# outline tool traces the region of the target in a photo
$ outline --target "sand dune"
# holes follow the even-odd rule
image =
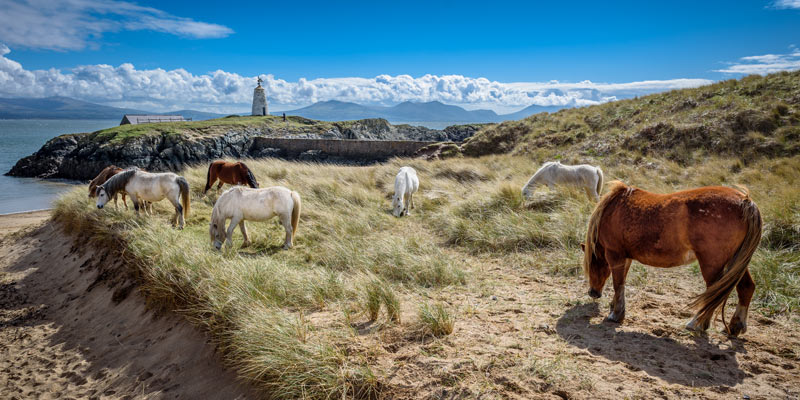
[[[48,221],[46,212],[0,216],[0,306],[0,398],[204,398],[239,399],[255,397],[249,388],[236,382],[234,375],[223,369],[211,344],[206,343],[205,336],[174,315],[157,315],[145,307],[145,301],[133,288],[133,283],[110,271],[120,264],[103,252],[81,248],[73,242],[73,238],[64,236],[56,223]],[[14,234],[17,230],[27,228],[31,232]],[[113,288],[106,284],[113,278]]]

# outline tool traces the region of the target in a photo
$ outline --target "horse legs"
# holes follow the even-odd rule
[[[285,251],[293,247],[293,243],[292,238],[293,234],[293,230],[291,222],[291,216],[290,212],[280,216],[281,224],[285,229],[286,233],[285,242],[283,248]]]
[[[170,201],[173,205],[175,209],[175,214],[172,219],[172,225],[175,226],[177,220],[179,229],[183,229],[185,222],[183,214],[183,206],[181,205],[179,197],[174,199],[170,197]],[[152,202],[151,205],[152,207]]]
[[[231,218],[231,220],[230,224],[227,230],[227,235],[226,242],[229,247],[233,246],[232,240],[232,236],[235,228],[243,219],[243,217],[241,216],[236,216],[236,215]]]
[[[118,208],[118,194],[115,194],[113,199],[114,201],[114,209],[117,210]]]
[[[249,240],[245,223],[246,222],[243,218],[239,224],[239,226],[244,238],[244,241],[242,247],[248,247],[251,243]]]
[[[128,196],[126,194],[123,190],[122,195],[122,199],[126,210],[128,210],[129,209],[127,203],[126,197]]]
[[[405,215],[409,215],[410,213],[411,194],[409,193],[405,193],[403,199],[405,211]]]
[[[739,301],[735,312],[730,321],[729,326],[730,333],[732,336],[736,336],[741,333],[745,333],[747,329],[747,315],[750,302],[754,293],[755,285],[750,274],[748,269],[737,285],[737,293]]]
[[[139,200],[135,194],[130,194],[130,197],[134,206],[134,210],[136,215],[139,216],[139,212],[140,206]]]
[[[716,282],[723,275],[724,261],[712,262],[717,260],[709,260],[709,257],[702,254],[697,254],[697,260],[707,288]],[[711,319],[700,320],[697,313],[686,326],[686,329],[689,330],[698,332],[705,331],[709,328]],[[713,265],[720,265],[717,267],[713,267]]]
[[[409,194],[410,204],[410,209],[416,208],[415,207],[413,200],[413,193],[411,193]]]
[[[611,303],[611,309],[610,313],[606,319],[612,322],[620,323],[624,320],[625,314],[625,285],[626,277],[630,267],[632,260],[624,258],[618,257],[614,254],[610,254],[606,251],[606,259],[612,271],[612,275],[614,292],[614,296]]]

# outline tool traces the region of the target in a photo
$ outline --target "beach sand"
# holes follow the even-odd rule
[[[234,375],[223,368],[213,345],[207,343],[206,336],[189,325],[182,317],[169,313],[158,314],[148,309],[122,264],[108,251],[81,246],[50,220],[48,211],[33,212],[0,216],[0,399],[51,398],[175,398],[236,399],[256,397],[248,387],[237,382]]]

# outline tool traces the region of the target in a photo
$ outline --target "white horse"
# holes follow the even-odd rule
[[[572,166],[560,164],[557,160],[556,162],[546,162],[530,179],[522,189],[522,193],[525,198],[530,198],[537,185],[546,185],[551,189],[558,184],[571,185],[583,188],[588,196],[595,201],[599,201],[599,194],[601,193],[603,184],[603,173],[600,168],[585,164]]]
[[[408,215],[411,208],[415,208],[413,201],[413,194],[419,189],[419,181],[416,172],[412,167],[404,166],[400,170],[395,179],[395,193],[392,200],[393,216],[400,217],[403,215]]]
[[[139,214],[140,202],[147,206],[147,202],[155,202],[167,198],[175,208],[175,215],[172,220],[173,225],[178,221],[179,228],[183,229],[185,222],[185,216],[188,216],[190,208],[190,188],[186,179],[173,173],[150,173],[135,169],[128,169],[113,176],[97,188],[97,208],[102,209],[104,205],[120,191],[125,191],[132,200],[137,215]]]
[[[301,200],[298,193],[281,186],[258,189],[237,186],[227,190],[220,196],[213,207],[209,230],[211,242],[217,250],[221,249],[223,242],[227,242],[228,247],[232,246],[232,236],[237,223],[244,237],[243,248],[250,244],[244,220],[259,221],[266,221],[278,215],[281,225],[285,228],[286,234],[283,249],[290,249],[293,245],[293,238],[296,233],[301,209]],[[230,224],[226,231],[226,221],[231,218]]]

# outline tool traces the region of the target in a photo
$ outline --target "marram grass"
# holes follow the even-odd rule
[[[380,396],[385,372],[370,364],[369,349],[360,348],[352,338],[352,324],[376,319],[401,329],[417,329],[415,321],[421,321],[434,335],[457,334],[457,317],[450,308],[424,299],[439,298],[439,291],[477,291],[483,279],[493,278],[484,266],[494,262],[580,280],[580,243],[593,205],[581,191],[567,188],[537,190],[532,199],[522,199],[519,189],[540,164],[525,157],[504,155],[431,161],[401,159],[369,167],[334,166],[271,160],[246,160],[262,186],[283,185],[299,192],[304,202],[294,249],[281,251],[283,229],[274,221],[247,224],[253,245],[241,249],[242,235],[236,228],[233,248],[216,251],[209,242],[208,225],[216,189],[201,197],[207,170],[202,166],[183,171],[192,188],[192,213],[183,232],[170,227],[171,204],[156,203],[156,216],[134,218],[131,210],[98,209],[86,197],[85,186],[58,199],[54,216],[70,231],[95,245],[119,249],[141,282],[141,290],[151,305],[177,311],[207,331],[221,349],[229,366],[271,398],[367,398]],[[799,309],[800,215],[800,157],[756,161],[743,166],[730,159],[712,158],[689,168],[667,160],[622,154],[596,158],[565,152],[561,159],[594,163],[603,167],[607,182],[616,179],[659,193],[704,185],[741,183],[748,186],[765,220],[764,240],[750,265],[757,287],[752,310],[764,313],[796,313]],[[397,219],[390,214],[390,198],[394,176],[401,165],[416,167],[422,184],[410,216]]]

